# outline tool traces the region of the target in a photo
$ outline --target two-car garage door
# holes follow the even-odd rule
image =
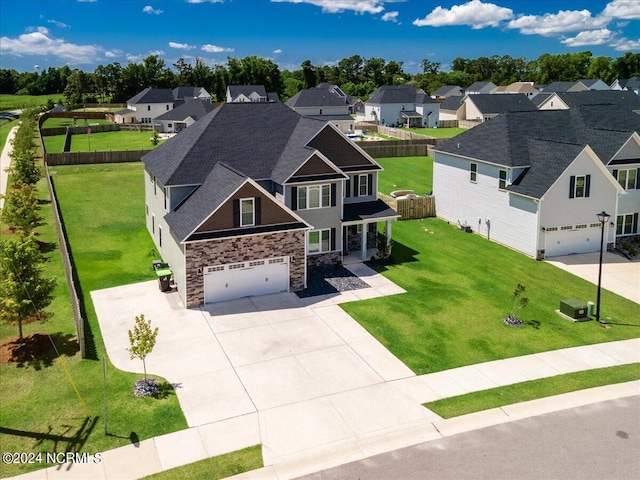
[[[546,234],[545,257],[559,256],[573,254],[587,253],[599,251],[600,233],[601,235],[600,223],[560,227],[546,228]]]
[[[212,303],[235,299],[248,296],[260,295],[288,291],[289,285],[289,257],[278,257],[267,259],[255,260],[208,267],[204,269],[204,279],[205,303]]]

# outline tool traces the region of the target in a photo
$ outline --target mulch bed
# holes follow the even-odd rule
[[[50,339],[46,334],[40,333],[35,333],[24,337],[21,343],[17,336],[6,338],[4,342],[0,345],[0,364],[6,364],[15,363],[22,364],[36,360],[47,356],[54,349]]]
[[[370,287],[370,286],[343,266],[331,267],[316,269],[309,275],[307,283],[307,288],[296,293],[300,298],[304,298],[361,289]]]

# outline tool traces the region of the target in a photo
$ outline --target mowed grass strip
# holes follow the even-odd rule
[[[425,407],[444,418],[449,418],[508,405],[599,386],[616,384],[640,379],[640,363],[602,368],[555,376],[472,393],[439,400],[424,404]]]
[[[466,131],[466,128],[452,127],[445,128],[408,128],[409,131],[432,137],[437,138],[451,138],[456,136]]]
[[[433,187],[433,157],[427,156],[414,156],[412,157],[390,157],[376,158],[376,161],[385,169],[378,176],[378,191],[388,195],[393,191],[398,190],[413,190],[415,194],[420,195],[430,193]]]
[[[172,469],[146,477],[142,480],[173,480],[178,479],[201,480],[216,480],[225,478],[245,472],[263,467],[261,444],[244,449],[213,457],[180,467]]]
[[[150,250],[154,246],[144,226],[143,171],[142,164],[109,165],[55,168],[56,186],[82,288],[81,292],[87,312],[89,329],[97,360],[82,360],[77,350],[76,333],[59,249],[45,180],[41,180],[38,187],[45,224],[38,229],[38,238],[49,260],[45,265],[45,275],[59,278],[54,299],[47,311],[53,314],[43,322],[33,322],[24,326],[24,334],[47,333],[54,339],[63,359],[57,359],[53,354],[42,360],[0,365],[0,443],[5,452],[45,452],[69,450],[96,453],[131,443],[131,438],[145,439],[182,429],[187,425],[174,392],[170,390],[164,399],[135,398],[132,393],[133,384],[141,375],[118,371],[107,360],[107,405],[108,435],[104,436],[102,361],[104,346],[90,297],[91,290],[144,280],[152,279]],[[10,465],[0,464],[0,478],[16,475],[48,466],[41,464]],[[0,323],[0,339],[17,336],[17,326]],[[64,366],[68,370],[82,398],[81,403],[65,373]],[[84,405],[88,408],[92,421],[87,423]]]
[[[601,315],[612,319],[608,329],[593,321],[572,323],[556,314],[561,299],[595,300],[597,286],[544,262],[539,262],[475,234],[466,233],[440,219],[396,221],[393,227],[393,255],[398,263],[378,268],[383,275],[405,289],[407,293],[345,304],[341,306],[394,354],[417,374],[429,373],[471,364],[568,347],[633,338],[640,336],[640,317],[637,304],[606,290],[602,290]],[[500,319],[510,313],[514,298],[513,293],[518,283],[525,285],[530,304],[517,315],[526,322],[520,329],[508,326]]]

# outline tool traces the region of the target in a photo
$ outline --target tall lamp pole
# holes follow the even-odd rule
[[[596,321],[600,323],[600,309],[601,287],[601,280],[603,257],[604,231],[606,223],[610,217],[604,210],[596,215],[601,224],[601,234],[600,251],[599,264],[598,283],[597,298],[596,317]]]

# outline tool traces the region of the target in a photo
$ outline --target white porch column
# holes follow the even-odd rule
[[[389,219],[388,221],[387,219],[385,227],[386,239],[387,246],[391,244],[392,234],[392,223]]]
[[[367,236],[368,224],[363,222],[361,232],[361,260],[366,261],[367,259]]]

